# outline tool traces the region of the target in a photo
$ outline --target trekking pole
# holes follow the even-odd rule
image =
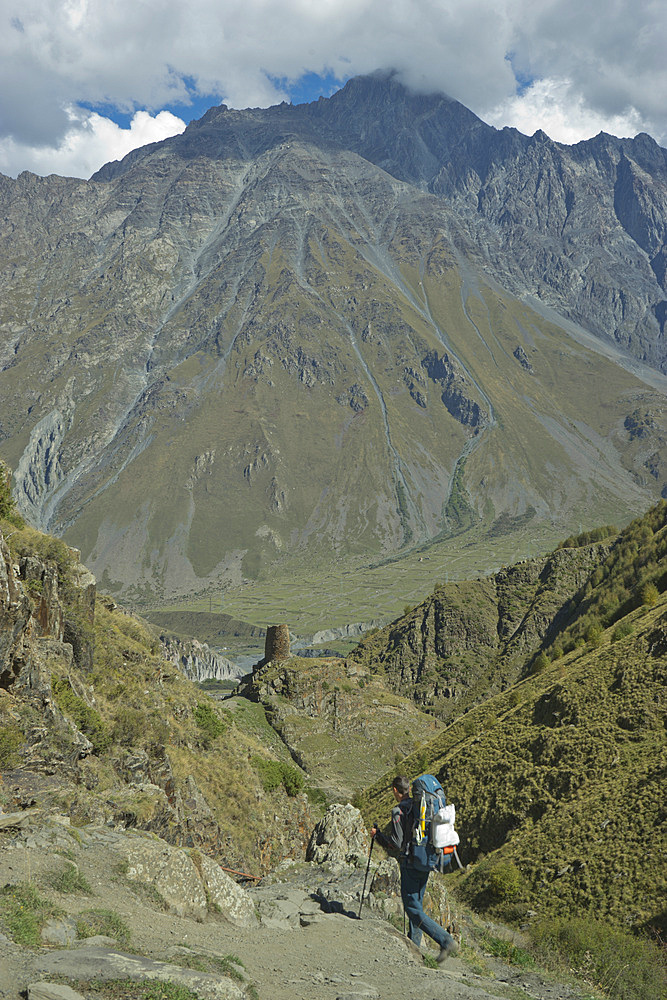
[[[360,919],[362,909],[368,876],[370,867],[371,859],[374,843],[374,837],[372,837],[365,877],[364,882],[358,916]]]

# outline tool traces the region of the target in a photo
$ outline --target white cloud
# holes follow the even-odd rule
[[[595,135],[602,131],[621,137],[632,137],[641,131],[646,131],[649,127],[635,108],[629,108],[624,113],[607,115],[591,108],[568,80],[537,80],[520,95],[516,95],[501,103],[485,115],[485,121],[500,128],[507,124],[530,136],[540,128],[552,139],[561,143],[572,144]]]
[[[189,92],[237,107],[264,106],[282,100],[287,94],[270,79],[296,80],[305,72],[332,73],[341,78],[382,68],[396,68],[409,86],[448,92],[484,118],[506,114],[525,117],[534,132],[531,110],[550,114],[550,128],[577,139],[590,122],[638,121],[660,141],[667,141],[667,8],[663,0],[320,0],[150,0],[0,0],[0,88],[3,110],[0,135],[12,140],[15,152],[49,148],[60,150],[70,141],[73,127],[67,108],[106,104],[127,112],[187,102]],[[535,83],[517,96],[517,74]],[[94,127],[86,132],[91,142],[100,140]]]
[[[133,149],[181,133],[185,128],[185,123],[170,112],[162,111],[154,117],[144,111],[135,112],[128,129],[123,129],[111,120],[91,112],[82,120],[70,110],[70,128],[56,146],[30,146],[19,143],[10,137],[0,140],[0,171],[11,175],[17,173],[16,166],[20,163],[20,170],[26,169],[41,175],[56,173],[63,176],[88,177],[108,161],[120,159]]]

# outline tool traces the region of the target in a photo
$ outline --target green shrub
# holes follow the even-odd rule
[[[502,959],[510,965],[514,965],[523,968],[531,968],[535,966],[535,961],[531,955],[525,950],[518,947],[511,941],[486,933],[481,936],[481,942],[485,952]]]
[[[44,884],[64,894],[75,893],[81,893],[91,895],[93,891],[88,881],[79,871],[75,864],[69,863],[63,868],[58,869],[45,873],[43,877]]]
[[[77,935],[80,939],[98,935],[113,937],[119,944],[125,945],[129,943],[131,934],[128,926],[120,916],[113,911],[105,909],[90,909],[79,914],[76,921]]]
[[[488,873],[486,887],[491,897],[498,902],[505,902],[513,899],[520,894],[523,883],[523,878],[519,870],[514,863],[507,861],[502,861],[494,865]]]
[[[624,621],[617,625],[612,634],[611,640],[613,643],[632,634],[634,630],[634,627],[630,621]]]
[[[203,744],[208,747],[213,741],[224,733],[226,729],[225,724],[216,712],[210,701],[198,703],[193,713],[195,721],[200,731]]]
[[[13,723],[3,724],[0,730],[0,770],[7,770],[13,768],[18,762],[17,750],[25,742],[25,737],[19,726]]]
[[[587,627],[585,635],[586,641],[590,644],[592,648],[598,648],[601,644],[603,631],[600,625],[596,623],[592,623]]]
[[[581,918],[558,918],[541,922],[531,928],[531,936],[535,945],[546,959],[558,956],[572,969],[615,1000],[654,1000],[665,995],[667,984],[664,962],[657,946],[626,931],[617,930],[602,922],[589,917]]]
[[[590,531],[584,532],[576,536],[570,536],[563,542],[558,545],[557,549],[581,547],[603,540],[614,535],[618,534],[618,529],[614,526],[609,525],[596,528]]]
[[[67,678],[52,677],[52,690],[55,702],[63,713],[67,717],[90,739],[95,753],[99,753],[111,744],[111,736],[106,725],[97,711],[86,704],[84,700],[75,694]]]
[[[139,710],[128,707],[123,707],[118,710],[113,728],[113,740],[123,746],[136,746],[142,743],[146,734],[145,715]]]
[[[328,800],[327,796],[323,789],[309,786],[304,789],[308,800],[312,805],[326,807]]]
[[[297,795],[303,787],[304,783],[304,776],[296,769],[282,763],[282,783],[288,796],[293,797]]]
[[[531,674],[537,675],[543,672],[550,665],[550,660],[544,651],[540,651],[534,659],[531,665]]]
[[[656,604],[659,597],[659,593],[658,589],[654,583],[648,582],[642,587],[640,593],[641,603],[646,606],[650,607]]]
[[[275,791],[282,785],[287,794],[292,797],[298,794],[303,787],[304,777],[298,770],[283,762],[271,760],[255,756],[251,763],[258,774],[264,791],[269,792]]]

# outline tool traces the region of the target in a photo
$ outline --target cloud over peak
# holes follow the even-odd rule
[[[241,107],[268,106],[291,96],[295,83],[309,73],[339,80],[393,66],[404,83],[416,90],[446,92],[495,125],[511,124],[529,133],[540,127],[559,141],[575,141],[600,131],[648,130],[659,142],[667,142],[667,8],[654,0],[456,0],[246,0],[242,6],[227,0],[161,0],[160,4],[95,0],[7,0],[0,22],[0,86],[4,94],[0,130],[0,169],[11,174],[22,168],[68,171],[84,176],[101,165],[95,157],[116,158],[119,149],[164,137],[164,129],[181,130],[192,101]],[[134,115],[129,127],[119,128],[116,111]]]

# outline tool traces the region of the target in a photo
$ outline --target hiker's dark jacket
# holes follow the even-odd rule
[[[393,856],[404,856],[411,840],[411,833],[413,800],[408,796],[392,808],[391,824],[386,833],[378,830],[374,839]]]

